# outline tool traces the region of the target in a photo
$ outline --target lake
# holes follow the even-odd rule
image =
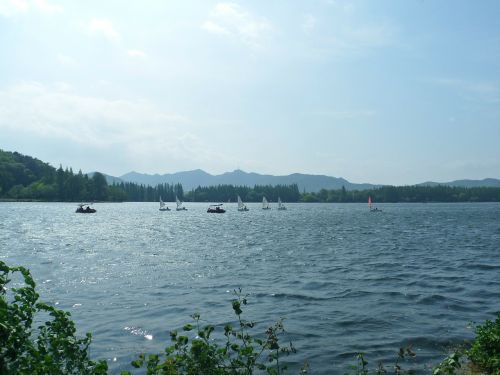
[[[92,358],[107,358],[112,373],[130,368],[129,364],[139,352],[161,352],[169,342],[169,332],[191,322],[190,315],[198,311],[206,322],[216,325],[216,333],[234,319],[230,301],[233,289],[241,287],[250,297],[243,316],[258,323],[254,332],[260,332],[281,317],[298,353],[285,359],[294,370],[307,360],[311,374],[339,374],[348,369],[358,351],[364,352],[372,368],[381,360],[391,363],[400,346],[411,344],[417,355],[415,366],[421,374],[427,372],[456,345],[474,336],[471,322],[481,323],[500,310],[500,203],[463,204],[379,204],[383,212],[369,213],[365,204],[288,204],[288,211],[262,210],[258,204],[248,204],[250,212],[236,212],[236,203],[226,204],[227,214],[206,214],[208,204],[186,203],[187,211],[159,212],[157,203],[95,204],[96,214],[75,214],[76,205],[69,203],[0,203],[0,259],[10,265],[24,265],[33,272],[42,299],[72,313],[80,333],[93,332]]]

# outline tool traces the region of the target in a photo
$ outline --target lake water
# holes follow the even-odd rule
[[[383,204],[381,213],[369,213],[365,204],[289,204],[287,211],[261,210],[259,205],[249,204],[250,212],[236,212],[236,204],[227,204],[228,213],[221,215],[206,213],[207,204],[187,203],[188,212],[160,212],[155,203],[96,204],[97,213],[89,215],[75,214],[75,203],[0,203],[0,259],[11,265],[24,265],[32,270],[43,300],[70,311],[81,333],[93,332],[92,357],[108,359],[112,372],[120,373],[139,352],[161,352],[169,342],[169,332],[191,321],[190,315],[197,311],[220,332],[224,324],[235,321],[231,306],[232,290],[239,287],[251,295],[244,316],[259,323],[254,331],[259,332],[281,317],[298,353],[287,358],[293,369],[308,360],[311,374],[336,374],[348,369],[358,351],[365,352],[372,367],[380,360],[391,361],[401,345],[412,344],[417,355],[416,366],[423,373],[445,356],[451,347],[474,335],[470,323],[494,318],[494,313],[500,310],[500,204]]]

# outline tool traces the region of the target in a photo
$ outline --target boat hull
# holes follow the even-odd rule
[[[207,209],[207,213],[224,213],[226,212],[225,209]]]
[[[87,210],[83,209],[79,210],[81,209],[78,209],[74,212],[79,213],[95,213],[96,211],[95,209],[91,209]]]

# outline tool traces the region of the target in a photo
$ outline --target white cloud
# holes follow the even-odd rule
[[[57,56],[57,60],[61,65],[66,66],[72,67],[77,65],[77,63],[75,59],[69,56],[62,54],[58,54]]]
[[[207,21],[202,24],[202,28],[211,33],[218,34],[227,35],[231,34],[230,33],[227,29],[220,25],[212,21]]]
[[[117,100],[79,95],[72,90],[71,86],[61,82],[50,86],[34,82],[18,84],[0,92],[0,133],[9,134],[36,140],[40,143],[49,142],[88,148],[89,156],[93,151],[100,152],[112,149],[121,149],[137,166],[141,161],[151,169],[151,163],[157,164],[158,160],[164,160],[190,162],[194,165],[200,165],[207,161],[223,159],[220,154],[196,135],[193,126],[188,119],[177,114],[167,113],[146,100]]]
[[[30,7],[28,1],[24,0],[0,0],[0,15],[6,17],[11,17],[19,13],[24,13],[28,11]]]
[[[120,40],[121,36],[114,27],[112,22],[110,20],[106,19],[92,18],[88,24],[88,30],[92,35],[96,35],[101,36],[105,38],[111,42],[117,42]]]
[[[64,9],[59,5],[51,3],[47,0],[34,0],[30,1],[26,0],[0,0],[0,16],[11,17],[16,15],[26,13],[34,9],[46,14],[52,14],[61,13]]]
[[[34,0],[34,3],[37,8],[42,12],[48,14],[52,14],[61,13],[64,9],[59,5],[54,4],[50,3],[46,0]]]
[[[239,5],[234,3],[218,3],[211,12],[207,20],[202,24],[202,28],[207,31],[214,34],[230,36],[234,37],[246,44],[252,47],[260,47],[263,39],[271,32],[273,28],[270,22],[264,18],[255,16]]]
[[[305,33],[309,33],[311,32],[315,29],[317,21],[316,19],[313,15],[309,14],[308,14],[304,16],[304,19],[302,25],[301,24],[302,29]]]
[[[147,57],[147,55],[144,51],[135,49],[132,49],[127,51],[127,55],[133,58],[143,58]]]

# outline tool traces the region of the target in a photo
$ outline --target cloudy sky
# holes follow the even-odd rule
[[[443,181],[461,178],[500,177],[500,5],[498,1],[421,0],[393,1],[289,0],[220,1],[200,0],[116,1],[0,0],[0,149],[24,153],[51,163],[89,171],[98,170],[116,176],[133,170],[150,173],[166,173],[200,168],[215,174],[236,169],[281,175],[296,172],[333,175],[355,182],[410,184],[428,180]]]

